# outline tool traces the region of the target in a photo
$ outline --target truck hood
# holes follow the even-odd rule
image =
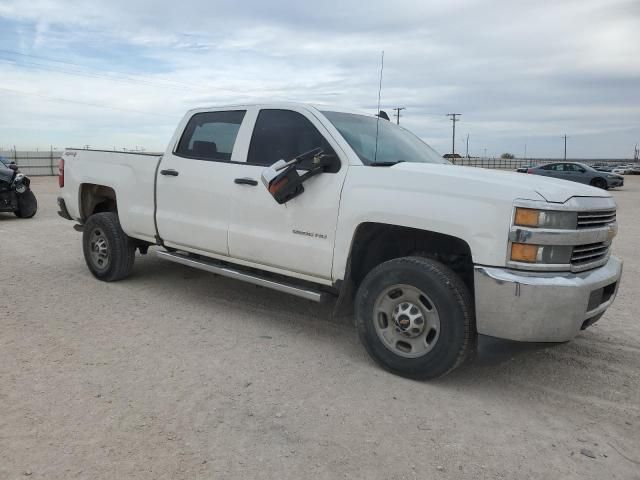
[[[531,194],[536,193],[548,202],[555,203],[563,203],[573,197],[611,197],[609,193],[604,190],[574,182],[525,173],[508,172],[474,167],[467,167],[448,164],[437,164],[402,162],[389,168],[425,174],[452,177],[486,184],[487,189],[494,189],[504,187],[511,189],[517,187],[522,189],[523,198],[536,198]]]

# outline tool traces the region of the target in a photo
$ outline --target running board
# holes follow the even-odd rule
[[[239,280],[293,295],[313,301],[320,302],[324,299],[322,292],[267,278],[251,273],[236,269],[230,266],[222,265],[211,260],[201,258],[197,259],[180,253],[168,252],[159,250],[155,252],[159,258],[210,272],[226,277]]]

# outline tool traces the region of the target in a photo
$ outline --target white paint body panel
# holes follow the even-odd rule
[[[271,104],[191,110],[181,121],[161,161],[160,168],[179,170],[179,177],[158,177],[158,228],[166,245],[323,284],[343,279],[354,233],[363,222],[377,222],[438,232],[462,239],[470,246],[474,264],[505,267],[509,230],[514,200],[521,199],[561,203],[575,196],[610,196],[607,192],[580,184],[537,176],[439,164],[402,163],[391,167],[366,167],[329,121],[314,107],[296,104]],[[256,187],[234,184],[234,178],[249,177],[259,181],[262,167],[245,165],[253,124],[260,108],[292,109],[305,115],[329,141],[341,159],[342,167],[337,174],[322,174],[305,183],[305,193],[285,205],[277,205],[260,182]],[[82,183],[92,183],[112,187],[116,193],[121,226],[129,236],[154,242],[154,178],[158,157],[105,152],[75,150],[65,153],[65,185],[61,194],[71,215],[80,221],[79,190]],[[210,162],[177,157],[172,154],[186,124],[193,114],[200,112],[247,109],[230,162]],[[293,229],[327,236],[324,238],[293,234]]]
[[[82,222],[82,212],[80,212],[80,189],[83,184],[92,184],[110,187],[117,193],[119,219],[123,229],[129,236],[155,242],[154,209],[154,186],[155,170],[160,157],[151,155],[87,150],[66,150],[63,155],[65,163],[65,185],[59,196],[63,198],[71,216]]]
[[[244,173],[240,176],[258,180],[258,186],[235,185],[232,197],[229,230],[229,255],[234,258],[327,280],[332,280],[332,264],[337,220],[340,203],[341,190],[350,165],[345,162],[337,173],[326,173],[310,179],[304,185],[305,193],[282,205],[278,204],[262,184],[261,177],[264,166],[248,165],[239,166]],[[292,110],[306,117],[329,142],[340,157],[347,158],[341,145],[335,141],[331,133],[312,111],[301,106],[289,106],[286,110]],[[255,108],[245,119],[251,122],[250,126],[252,131],[259,108]],[[241,145],[246,160],[249,145]]]

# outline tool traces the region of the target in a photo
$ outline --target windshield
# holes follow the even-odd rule
[[[407,130],[394,124],[389,121],[363,115],[328,111],[322,112],[335,127],[354,150],[365,165],[381,164],[390,165],[400,162],[433,163],[445,164],[449,163],[434,150],[416,136]],[[377,152],[376,151],[376,129],[378,129]]]

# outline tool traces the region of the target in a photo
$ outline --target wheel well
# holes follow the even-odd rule
[[[81,184],[80,197],[81,217],[85,220],[91,215],[95,213],[106,212],[117,212],[117,201],[115,192],[111,187],[93,184]]]
[[[381,263],[396,258],[414,255],[422,256],[434,259],[448,266],[458,274],[469,289],[470,293],[474,294],[473,277],[473,264],[471,251],[469,245],[463,240],[456,237],[435,232],[407,227],[376,223],[364,223],[359,226],[355,233],[352,243],[347,270],[347,277],[355,292],[368,272]]]

